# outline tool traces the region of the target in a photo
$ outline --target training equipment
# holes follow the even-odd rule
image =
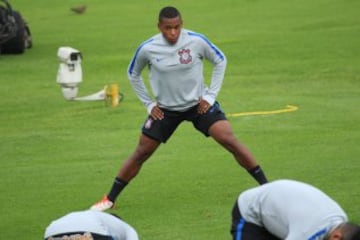
[[[60,64],[58,70],[56,82],[60,84],[64,98],[67,100],[86,101],[96,101],[101,100],[105,101],[106,105],[110,105],[116,107],[123,99],[123,94],[119,92],[119,88],[118,84],[107,85],[101,90],[93,94],[87,96],[81,97],[77,97],[78,91],[78,86],[82,81],[82,69],[81,67],[82,55],[80,51],[74,48],[70,47],[60,47],[57,54],[60,61]]]
[[[103,211],[107,210],[113,207],[114,203],[108,199],[108,198],[105,194],[102,199],[98,202],[93,205],[90,209],[92,210]]]
[[[286,108],[282,109],[275,110],[263,111],[246,112],[236,113],[232,113],[226,115],[229,117],[238,117],[243,116],[260,115],[269,115],[274,114],[285,113],[297,111],[299,107],[292,105],[287,105]]]
[[[81,63],[82,57],[80,51],[71,47],[60,47],[57,54],[60,61],[57,77],[57,83],[61,85],[64,98],[68,100],[73,100],[77,96],[78,90],[78,86],[82,81],[82,72]]]

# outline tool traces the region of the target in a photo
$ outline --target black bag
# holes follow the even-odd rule
[[[32,41],[30,29],[29,27],[19,12],[13,10],[10,4],[7,0],[0,0],[0,54],[20,54],[25,52],[25,50],[32,47]]]

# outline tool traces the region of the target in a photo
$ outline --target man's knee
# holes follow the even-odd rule
[[[142,163],[152,155],[160,144],[161,143],[144,135],[142,135],[140,139],[139,143],[135,151],[135,160]]]
[[[212,124],[209,128],[209,135],[217,139],[223,139],[225,140],[232,137],[233,135],[233,133],[230,125],[228,121],[226,120],[219,120]]]

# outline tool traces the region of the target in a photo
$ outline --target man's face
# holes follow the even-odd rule
[[[162,18],[160,22],[158,23],[158,27],[160,31],[166,40],[171,44],[175,44],[177,41],[179,37],[182,26],[182,20],[179,15],[178,17],[172,18]]]

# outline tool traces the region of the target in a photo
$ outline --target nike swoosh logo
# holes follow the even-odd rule
[[[156,61],[159,62],[165,59],[166,58],[156,58]]]

